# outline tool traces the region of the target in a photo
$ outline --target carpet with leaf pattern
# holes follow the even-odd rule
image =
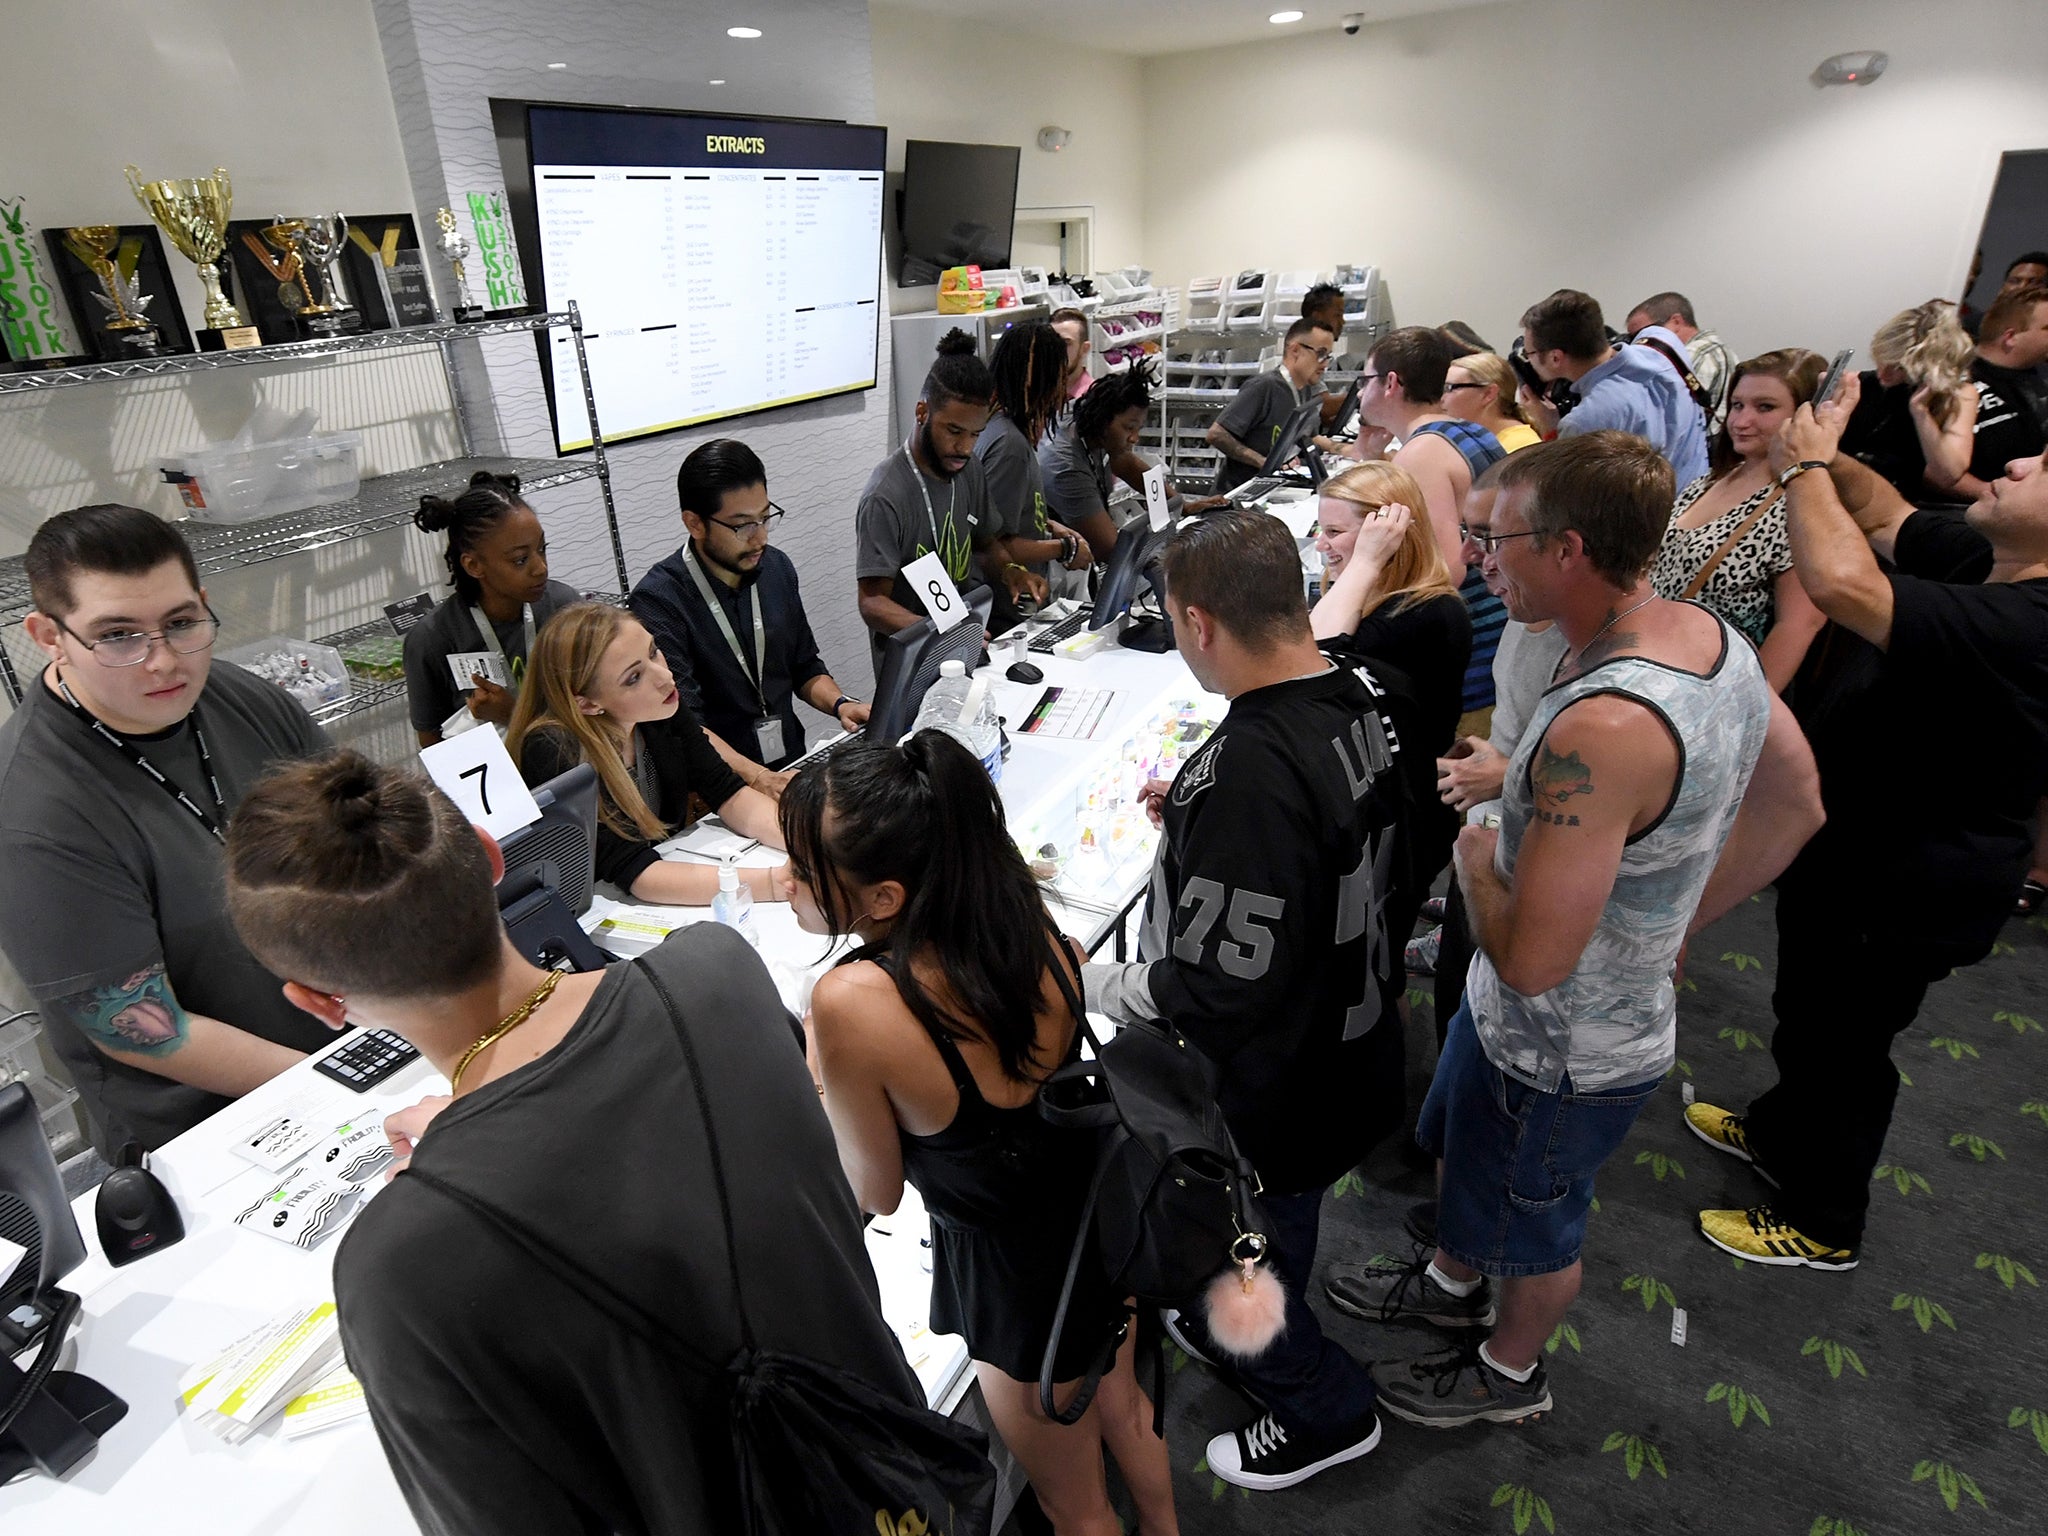
[[[1682,1125],[1681,1085],[1736,1109],[1774,1080],[1768,1053],[1776,941],[1769,893],[1700,936],[1681,998],[1679,1066],[1602,1176],[1586,1248],[1584,1291],[1547,1354],[1555,1411],[1536,1424],[1428,1432],[1388,1418],[1379,1450],[1284,1493],[1250,1494],[1221,1484],[1201,1461],[1206,1436],[1251,1416],[1243,1401],[1201,1366],[1183,1362],[1170,1378],[1169,1426],[1182,1531],[1189,1533],[1510,1533],[1708,1532],[1763,1536],[1915,1536],[2048,1530],[2048,1106],[2048,921],[2012,922],[1991,958],[1938,984],[1893,1054],[1906,1079],[1876,1185],[1861,1267],[1840,1275],[1741,1264],[1703,1241],[1692,1227],[1697,1208],[1750,1206],[1769,1193],[1746,1166],[1711,1151]],[[1407,1252],[1399,1221],[1406,1204],[1430,1191],[1426,1176],[1386,1146],[1326,1200],[1322,1262]],[[1435,1335],[1353,1321],[1321,1303],[1320,1272],[1313,1291],[1328,1331],[1365,1360],[1423,1353]],[[1427,982],[1411,991],[1411,1102],[1418,1102],[1434,1049]],[[1674,1313],[1683,1309],[1685,1344],[1673,1343]]]

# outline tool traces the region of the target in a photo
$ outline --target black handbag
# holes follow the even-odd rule
[[[739,1276],[734,1224],[717,1131],[697,1053],[672,994],[652,968],[635,961],[665,1006],[686,1059],[709,1145],[709,1174],[717,1195],[743,1342],[737,1355],[723,1366],[711,1361],[601,1277],[495,1206],[413,1167],[406,1175],[456,1201],[543,1262],[571,1277],[622,1324],[702,1372],[724,1373],[732,1380],[731,1431],[746,1536],[989,1536],[997,1482],[984,1434],[931,1409],[908,1404],[847,1371],[804,1357],[758,1346]]]
[[[1065,1425],[1078,1420],[1114,1359],[1119,1340],[1111,1338],[1066,1409],[1055,1409],[1053,1395],[1055,1361],[1076,1279],[1091,1245],[1103,1273],[1121,1293],[1158,1307],[1186,1305],[1226,1266],[1256,1263],[1268,1247],[1251,1201],[1259,1183],[1236,1144],[1217,1102],[1217,1069],[1166,1022],[1125,1025],[1105,1043],[1095,1037],[1062,966],[1056,974],[1094,1055],[1053,1072],[1039,1092],[1040,1114],[1055,1125],[1102,1129],[1106,1137],[1074,1241],[1039,1380],[1040,1404],[1046,1415]],[[1155,1414],[1163,1412],[1155,1385]]]

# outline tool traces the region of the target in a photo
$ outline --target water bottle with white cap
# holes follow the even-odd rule
[[[927,692],[911,730],[938,729],[955,738],[981,761],[993,782],[1000,782],[1003,766],[1001,724],[990,701],[990,686],[987,677],[968,679],[964,662],[956,659],[941,662],[940,675]]]

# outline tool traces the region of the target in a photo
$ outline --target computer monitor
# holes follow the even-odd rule
[[[1294,411],[1276,439],[1259,471],[1263,475],[1273,475],[1285,468],[1296,456],[1302,443],[1311,440],[1320,421],[1322,394],[1317,390]]]
[[[1364,374],[1362,372],[1354,376],[1346,390],[1330,423],[1330,431],[1332,435],[1343,431],[1357,406]]]
[[[1122,527],[1105,569],[1103,579],[1096,593],[1088,627],[1094,631],[1109,628],[1127,614],[1140,595],[1141,583],[1148,581],[1164,608],[1164,573],[1157,568],[1157,556],[1174,532],[1173,526],[1155,532],[1143,516]]]
[[[985,584],[963,593],[970,614],[942,634],[928,617],[885,638],[871,713],[865,732],[868,739],[893,744],[910,730],[925,696],[946,660],[960,660],[970,673],[978,665],[993,607],[993,594]]]
[[[541,811],[541,819],[508,835],[500,844],[506,867],[500,890],[513,889],[524,875],[556,892],[572,914],[580,916],[590,908],[595,886],[595,842],[599,785],[595,770],[589,764],[580,764],[534,790],[534,798]]]

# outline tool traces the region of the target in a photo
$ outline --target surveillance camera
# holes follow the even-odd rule
[[[1365,19],[1364,13],[1348,13],[1342,19],[1343,31],[1348,35],[1355,35],[1360,31]]]

